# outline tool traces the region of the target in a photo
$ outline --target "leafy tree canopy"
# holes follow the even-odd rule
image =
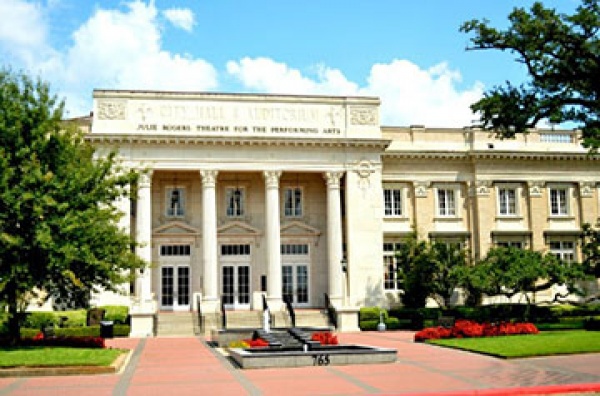
[[[583,266],[578,263],[570,263],[559,260],[553,253],[544,253],[511,247],[497,247],[490,250],[484,259],[473,268],[475,287],[488,296],[503,295],[510,298],[519,293],[523,293],[529,303],[529,294],[550,289],[554,285],[566,285],[568,293],[580,294],[581,290],[577,287],[577,282],[586,278]]]
[[[533,127],[541,120],[546,119],[553,123],[574,122],[582,131],[584,145],[595,152],[600,146],[600,6],[598,0],[582,0],[581,4],[572,15],[559,14],[553,9],[545,8],[541,2],[534,3],[530,10],[515,8],[509,16],[510,25],[505,31],[490,27],[488,20],[472,20],[464,23],[460,28],[462,32],[473,33],[468,50],[485,50],[492,49],[511,52],[516,55],[516,60],[527,67],[529,81],[517,87],[508,82],[503,86],[497,86],[485,93],[483,98],[471,106],[472,110],[479,113],[483,128],[495,132],[501,137],[512,137]]]
[[[18,339],[18,313],[35,297],[54,295],[65,297],[87,295],[96,288],[114,289],[115,285],[125,282],[130,271],[145,264],[132,253],[133,241],[116,225],[121,215],[115,205],[116,200],[128,193],[128,187],[136,181],[137,175],[123,170],[117,164],[114,153],[105,158],[94,158],[94,148],[86,143],[79,129],[62,121],[63,103],[51,94],[47,83],[7,69],[0,69],[0,303],[9,306],[11,337]]]
[[[403,290],[402,301],[405,306],[413,308],[420,308],[425,306],[428,298],[433,298],[440,306],[447,307],[450,303],[455,289],[463,284],[463,279],[468,269],[467,253],[457,244],[448,244],[440,242],[429,242],[418,239],[417,234],[413,233],[401,246],[396,253],[396,258],[398,269],[398,277]]]

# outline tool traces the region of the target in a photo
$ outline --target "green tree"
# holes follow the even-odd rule
[[[395,254],[398,265],[398,276],[403,290],[402,301],[405,306],[412,308],[420,308],[425,307],[427,298],[433,298],[441,307],[447,307],[456,288],[463,284],[463,276],[468,265],[465,251],[456,244],[447,244],[439,242],[429,242],[419,239],[414,232],[401,246],[400,250]]]
[[[515,8],[509,16],[510,24],[506,30],[500,30],[490,27],[487,20],[472,20],[464,23],[460,28],[461,32],[474,33],[467,50],[494,50],[507,51],[516,55],[516,60],[526,67],[529,79],[523,85],[515,86],[508,82],[503,86],[497,86],[486,92],[483,98],[471,106],[472,110],[479,113],[483,128],[495,132],[501,137],[512,137],[518,133],[523,133],[545,118],[554,123],[574,122],[582,131],[584,145],[595,152],[600,146],[600,51],[600,6],[597,0],[583,0],[572,15],[560,14],[553,9],[545,8],[541,2],[534,3],[530,10]]]
[[[596,225],[596,228],[587,223],[582,226],[581,243],[581,250],[584,258],[583,260],[584,270],[587,274],[595,277],[596,278],[600,277],[600,224]]]
[[[112,290],[118,284],[128,280],[129,271],[144,265],[132,252],[133,240],[116,226],[121,214],[115,206],[116,199],[127,194],[128,187],[137,180],[137,175],[120,169],[114,153],[102,158],[95,158],[93,149],[84,139],[82,132],[75,126],[62,122],[64,104],[53,95],[46,83],[8,69],[0,69],[0,302],[8,307],[10,337],[15,341],[19,340],[20,314],[33,298],[87,296],[97,288]]]
[[[565,285],[569,294],[581,294],[581,290],[577,283],[586,277],[581,264],[564,262],[551,253],[543,253],[530,250],[511,247],[497,247],[489,250],[485,258],[472,269],[475,275],[471,277],[472,287],[489,296],[502,295],[509,299],[518,294],[524,297],[528,305],[532,304],[531,296],[538,292],[548,290],[554,285]]]

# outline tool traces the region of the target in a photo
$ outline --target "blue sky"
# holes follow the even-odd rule
[[[85,0],[0,0],[0,64],[37,75],[48,81],[57,94],[66,99],[69,117],[90,113],[93,88],[114,89],[168,90],[335,95],[364,95],[380,97],[382,122],[388,125],[467,126],[475,119],[468,106],[483,95],[484,90],[505,81],[520,82],[526,78],[525,71],[510,54],[486,51],[465,51],[470,36],[458,31],[462,21],[485,18],[497,27],[507,26],[507,15],[515,7],[530,7],[533,1],[495,0],[434,0],[412,1],[390,0],[305,0],[301,1],[269,0]],[[576,0],[546,0],[544,5],[569,13],[577,6]]]

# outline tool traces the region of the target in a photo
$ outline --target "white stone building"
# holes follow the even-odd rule
[[[261,310],[264,294],[272,311],[282,311],[285,296],[298,308],[324,307],[326,293],[338,311],[342,329],[357,329],[356,309],[361,306],[397,304],[398,298],[392,251],[414,227],[421,237],[458,241],[469,247],[475,259],[496,244],[513,244],[538,250],[549,249],[568,259],[577,259],[577,237],[582,223],[598,220],[600,166],[579,143],[576,131],[535,131],[512,140],[499,140],[478,129],[427,129],[423,127],[381,127],[379,120],[379,99],[370,97],[337,97],[96,90],[94,94],[94,106],[89,139],[102,152],[115,149],[128,167],[145,171],[133,202],[122,201],[123,227],[131,230],[142,245],[137,253],[153,265],[138,276],[130,296],[99,296],[99,302],[117,299],[131,303],[135,321],[131,335],[150,335],[155,312],[200,310],[207,315],[220,309],[221,302],[229,310]]]

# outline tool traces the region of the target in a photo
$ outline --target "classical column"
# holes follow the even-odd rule
[[[212,303],[216,304],[218,297],[218,276],[217,253],[217,227],[216,204],[216,192],[215,188],[218,171],[214,170],[202,170],[200,173],[202,177],[203,225],[202,233],[203,243],[203,270],[204,274],[203,281],[203,302],[210,304]]]
[[[147,267],[140,271],[139,277],[139,281],[136,288],[136,293],[142,302],[152,300],[152,286],[151,265],[152,257],[151,234],[152,215],[151,192],[152,171],[141,174],[138,183],[137,199],[136,222],[136,241],[138,245],[136,249],[136,254],[147,263]]]
[[[280,216],[279,193],[279,179],[281,175],[282,171],[264,171],[263,174],[265,180],[266,196],[266,238],[267,260],[267,297],[271,309],[277,310],[281,306],[282,300],[282,274],[280,248]]]
[[[343,257],[342,246],[342,228],[341,211],[340,188],[340,180],[344,173],[342,172],[328,172],[324,174],[327,185],[327,227],[329,274],[329,286],[328,290],[330,299],[333,305],[338,307],[342,305],[343,301],[343,278],[342,274],[341,261]]]

